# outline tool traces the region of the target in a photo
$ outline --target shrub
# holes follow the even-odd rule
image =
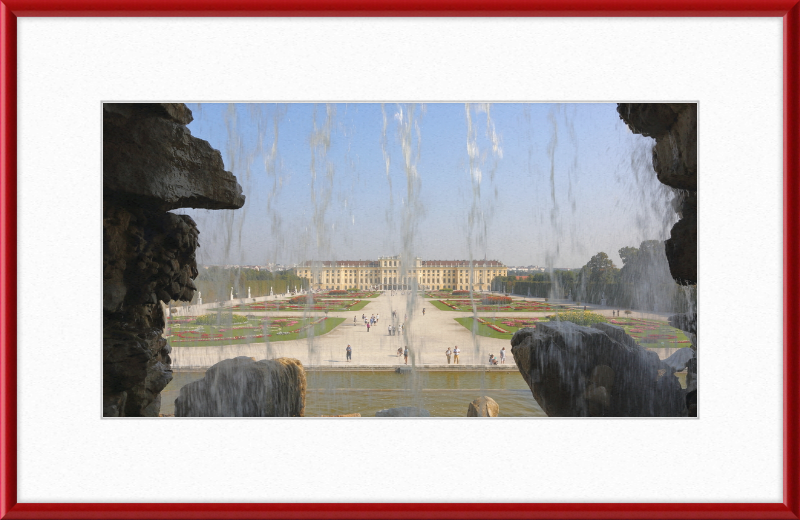
[[[223,325],[238,324],[247,323],[248,320],[246,316],[235,314],[228,314],[223,313],[219,314],[209,314],[200,316],[193,322],[198,325],[216,325],[218,322]]]
[[[468,295],[469,293],[469,291],[463,290],[454,290],[453,293],[454,296],[461,295]]]
[[[548,316],[551,321],[559,320],[560,321],[568,321],[578,325],[587,326],[597,323],[605,322],[607,321],[604,316],[589,311],[573,310],[563,312],[558,312],[554,315]]]
[[[332,295],[346,295],[348,291],[344,290],[332,290],[327,294]]]
[[[309,295],[298,295],[289,299],[288,302],[292,304],[304,304],[309,302]],[[310,300],[310,303],[314,303],[313,295]]]
[[[626,310],[623,312],[627,315],[633,314],[632,313],[632,311],[628,310]]]

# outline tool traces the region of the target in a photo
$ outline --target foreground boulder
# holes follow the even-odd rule
[[[299,360],[288,358],[256,361],[247,357],[239,357],[219,362],[208,369],[204,377],[181,388],[179,396],[175,401],[175,416],[180,417],[300,417],[304,415],[306,383],[304,368]]]
[[[642,417],[665,416],[687,416],[685,393],[672,369],[661,362],[656,354],[641,347],[619,327],[604,323],[583,327],[570,322],[546,322],[537,324],[535,329],[527,328],[517,331],[512,338],[512,354],[521,373],[531,389],[535,399],[548,416],[562,417],[587,416],[629,416]]]
[[[499,414],[499,407],[498,403],[488,396],[483,396],[476,399],[468,405],[467,417],[497,417]]]
[[[406,406],[404,407],[399,407],[381,410],[377,411],[375,415],[377,417],[430,417],[430,411],[418,407]]]

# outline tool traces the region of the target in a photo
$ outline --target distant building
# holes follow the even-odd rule
[[[480,291],[489,290],[492,278],[507,275],[507,267],[497,260],[429,260],[415,259],[413,265],[407,266],[403,265],[400,255],[389,257],[382,257],[377,260],[341,261],[307,261],[294,269],[297,275],[308,280],[308,287],[321,290],[354,288],[363,289],[374,287],[385,290],[400,290],[409,289],[415,286],[430,290],[447,289]]]

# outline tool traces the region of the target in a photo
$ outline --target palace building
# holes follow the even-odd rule
[[[316,290],[343,289],[355,288],[360,289],[403,290],[416,287],[428,290],[448,289],[461,290],[485,291],[490,289],[492,280],[498,276],[507,276],[507,267],[497,260],[428,260],[414,259],[413,265],[404,265],[400,255],[389,257],[382,257],[374,261],[308,261],[295,268],[296,275],[308,281],[308,287]]]

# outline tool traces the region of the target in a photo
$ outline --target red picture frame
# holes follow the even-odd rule
[[[266,518],[479,518],[619,518],[800,519],[800,344],[798,340],[800,236],[798,232],[800,191],[800,0],[541,0],[537,1],[503,0],[488,3],[482,0],[405,0],[400,4],[381,0],[273,0],[266,2],[243,0],[227,6],[218,0],[102,1],[98,0],[8,0],[0,2],[0,57],[1,63],[0,79],[0,345],[0,519],[35,518]],[[17,16],[467,16],[718,16],[722,17],[757,16],[783,17],[784,36],[784,317],[784,469],[783,503],[525,503],[414,504],[404,503],[267,504],[127,503],[17,503],[17,311],[16,307],[17,241]]]

